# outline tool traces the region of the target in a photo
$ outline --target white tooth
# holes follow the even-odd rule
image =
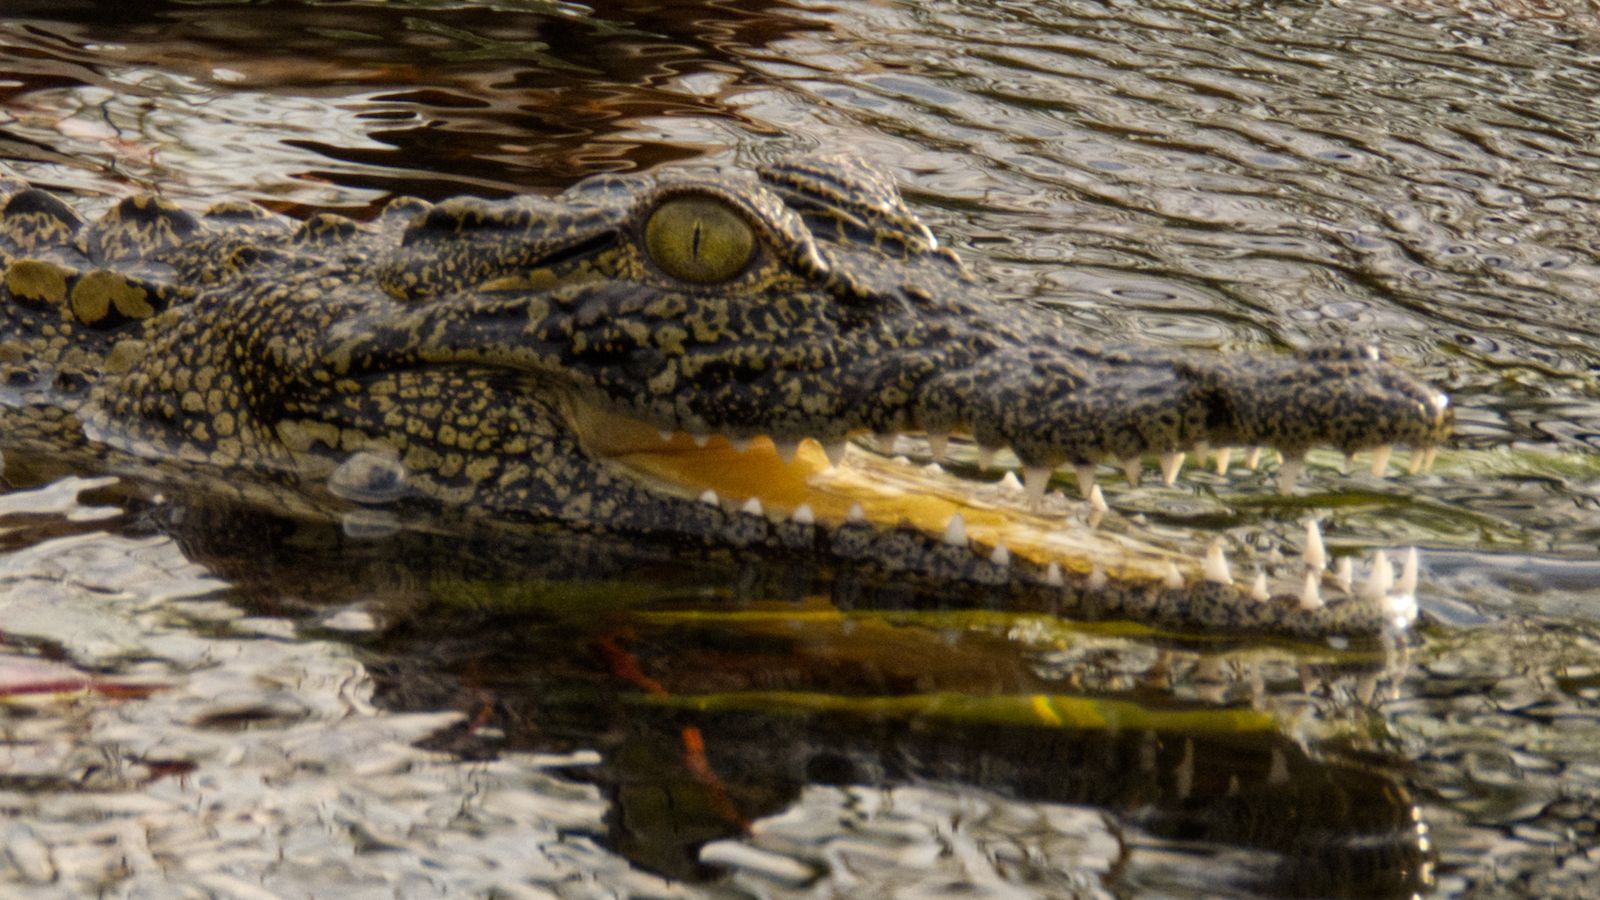
[[[663,429],[658,430],[658,434],[663,442],[668,442],[672,441],[674,434],[673,430]]]
[[[1091,529],[1097,528],[1103,518],[1110,510],[1100,486],[1096,484],[1091,489],[1089,495],[1089,511],[1087,517],[1087,521]]]
[[[892,457],[891,461],[899,465],[904,465],[909,466],[911,462],[908,456],[902,455],[897,455]]]
[[[691,439],[698,448],[705,448],[709,442],[711,435],[707,434],[692,434]]]
[[[799,447],[799,441],[780,441],[774,440],[774,447],[781,460],[787,465],[793,462],[796,457]]]
[[[858,502],[853,504],[847,514],[847,521],[855,523],[867,522],[867,518],[862,505]]]
[[[1089,496],[1089,502],[1091,510],[1102,513],[1109,512],[1110,508],[1105,499],[1103,493],[1097,484],[1091,490]]]
[[[1381,602],[1386,598],[1395,581],[1393,569],[1385,552],[1379,549],[1375,555],[1373,566],[1368,578],[1363,584],[1360,595],[1362,599],[1374,602]]]
[[[1348,476],[1354,464],[1355,457],[1354,453],[1344,453],[1340,466],[1340,474]]]
[[[1087,499],[1096,485],[1095,466],[1088,464],[1080,464],[1075,467],[1081,497]]]
[[[1233,448],[1229,447],[1222,447],[1217,450],[1216,461],[1216,470],[1219,475],[1226,475],[1230,464]]]
[[[992,465],[994,458],[998,451],[996,448],[979,445],[977,449],[977,464],[980,469],[987,469]]]
[[[1130,487],[1135,488],[1139,487],[1142,460],[1137,456],[1133,456],[1121,461],[1121,465],[1124,471],[1126,479]]]
[[[752,515],[759,516],[764,515],[764,509],[758,497],[751,496],[740,508],[742,512]]]
[[[1357,676],[1357,680],[1355,692],[1358,700],[1362,705],[1369,705],[1374,698],[1377,685],[1377,674],[1373,672],[1364,672]]]
[[[1319,572],[1307,569],[1301,597],[1301,609],[1316,609],[1324,605],[1319,593],[1320,577]]]
[[[941,465],[935,461],[923,467],[923,471],[932,475],[942,475],[945,471]]]
[[[1245,461],[1245,467],[1252,470],[1256,469],[1260,462],[1262,450],[1260,446],[1252,446],[1247,451]]]
[[[1089,590],[1096,591],[1102,590],[1107,586],[1109,579],[1103,569],[1096,563],[1092,569],[1087,579],[1086,586]],[[1052,562],[1052,566],[1056,565]]]
[[[1421,469],[1425,472],[1431,471],[1435,461],[1438,451],[1437,446],[1430,446],[1425,450]]]
[[[1008,550],[1003,542],[998,542],[994,548],[989,558],[990,562],[996,566],[1007,567],[1010,565],[1010,555]]]
[[[1186,454],[1182,451],[1172,451],[1161,454],[1160,460],[1164,484],[1170,486],[1174,484],[1184,463]]]
[[[1286,454],[1282,456],[1278,476],[1280,493],[1286,495],[1292,492],[1304,469],[1304,458],[1300,456],[1291,456]]]
[[[1304,554],[1304,561],[1309,568],[1319,574],[1325,569],[1327,562],[1327,555],[1319,525],[1315,518],[1306,522],[1306,538]]]
[[[1043,466],[1026,466],[1024,470],[1024,485],[1027,496],[1031,499],[1037,500],[1043,498],[1054,468]]]
[[[1335,580],[1338,585],[1347,595],[1353,593],[1353,562],[1351,556],[1343,556],[1337,559],[1335,570]]]
[[[1208,548],[1203,567],[1204,576],[1207,581],[1223,584],[1232,584],[1231,571],[1222,546],[1220,542],[1213,542]]]
[[[807,504],[803,504],[794,511],[791,519],[794,523],[807,526],[815,525],[815,515],[813,509]]]
[[[833,442],[827,442],[822,444],[823,449],[829,461],[831,466],[838,466],[845,458],[850,443],[846,440],[841,440]]]
[[[1422,468],[1425,455],[1425,449],[1418,447],[1414,447],[1411,452],[1407,469],[1409,474],[1416,475]]]
[[[1196,443],[1192,451],[1195,465],[1199,467],[1204,468],[1206,460],[1211,452],[1211,448],[1208,441],[1201,441]]]
[[[1021,482],[1013,471],[1007,470],[997,484],[1001,489],[1014,492],[1021,492],[1024,488]]]
[[[1372,464],[1371,471],[1374,476],[1385,477],[1392,454],[1392,445],[1382,445],[1372,450]]]
[[[1264,572],[1258,572],[1253,580],[1250,592],[1251,598],[1259,602],[1266,602],[1270,600],[1270,594],[1268,589],[1266,576]]]
[[[948,545],[966,547],[967,541],[964,520],[958,512],[952,516],[943,537],[943,542]]]
[[[744,454],[750,447],[752,439],[748,438],[735,438],[730,436],[728,439],[730,445],[738,454]]]
[[[1053,561],[1047,567],[1044,578],[1045,584],[1052,587],[1061,587],[1065,584],[1062,570],[1060,566],[1057,562]]]
[[[944,461],[948,448],[949,437],[947,433],[939,432],[926,432],[926,439],[932,458],[936,461]]]
[[[1396,592],[1402,595],[1414,595],[1416,591],[1418,582],[1419,559],[1418,552],[1414,546],[1407,550],[1402,568],[1402,572],[1396,585]]]
[[[715,491],[711,489],[706,489],[699,497],[699,501],[707,505],[716,506],[720,505],[720,501],[718,496]]]
[[[1169,560],[1167,564],[1164,582],[1167,587],[1174,589],[1182,589],[1184,586],[1184,580],[1175,563]]]

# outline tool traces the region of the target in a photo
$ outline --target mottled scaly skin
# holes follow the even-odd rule
[[[129,198],[91,224],[49,194],[9,181],[0,218],[0,377],[6,385],[3,447],[71,456],[89,467],[288,484],[314,495],[328,479],[363,482],[339,495],[459,507],[497,519],[547,519],[623,532],[666,533],[726,545],[828,555],[935,582],[976,583],[1051,594],[1056,608],[1199,625],[1307,633],[1377,631],[1388,613],[1353,601],[1310,611],[1248,600],[1231,586],[1060,585],[1028,564],[991,560],[927,535],[854,523],[779,522],[697,501],[642,482],[604,459],[580,439],[585,411],[604,410],[664,432],[834,442],[859,432],[965,433],[982,446],[1010,446],[1028,467],[1096,463],[1211,444],[1270,444],[1293,456],[1318,443],[1346,450],[1438,443],[1448,425],[1443,395],[1364,350],[1247,357],[1083,344],[1047,313],[994,300],[904,207],[891,180],[847,158],[800,158],[749,172],[687,168],[586,180],[555,199],[397,201],[370,225],[326,214],[290,224],[246,204],[223,204],[198,217],[150,196]]]

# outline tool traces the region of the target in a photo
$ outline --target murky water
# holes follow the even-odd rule
[[[296,215],[326,209],[363,217],[393,196],[553,192],[581,176],[701,158],[742,163],[800,150],[848,148],[893,170],[918,212],[1004,296],[1059,308],[1065,328],[1180,346],[1302,346],[1351,336],[1375,341],[1452,393],[1460,434],[1431,476],[1382,483],[1337,475],[1337,459],[1314,457],[1312,487],[1284,500],[1251,474],[1110,493],[1120,511],[1265,545],[1319,516],[1336,555],[1411,543],[1423,548],[1425,624],[1405,658],[1334,648],[1205,644],[1001,613],[846,609],[808,596],[802,573],[686,571],[669,560],[572,539],[519,547],[350,538],[334,529],[150,500],[125,486],[61,482],[0,506],[0,629],[22,680],[54,688],[0,715],[0,880],[9,896],[886,896],[1408,896],[1580,896],[1600,873],[1600,457],[1600,304],[1599,24],[1578,5],[1116,3],[478,3],[62,4],[10,2],[0,23],[0,155],[14,172],[93,207],[143,187],[192,203],[241,196]],[[51,484],[48,470],[12,464],[6,475],[21,488]]]

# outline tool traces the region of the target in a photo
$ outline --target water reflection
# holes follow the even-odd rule
[[[762,158],[802,148],[850,149],[894,169],[920,212],[1006,296],[1050,304],[1086,333],[1225,348],[1363,339],[1424,369],[1455,396],[1462,452],[1445,454],[1438,478],[1399,486],[1328,486],[1336,460],[1314,460],[1311,493],[1271,499],[1262,476],[1193,480],[1190,493],[1111,492],[1118,509],[1166,524],[1222,531],[1269,554],[1306,514],[1321,515],[1336,553],[1419,542],[1430,570],[1421,602],[1441,627],[1420,637],[1422,666],[1376,714],[1359,702],[1372,668],[1329,659],[1268,665],[1259,694],[1242,674],[1249,654],[1095,635],[1048,646],[978,628],[872,618],[891,635],[845,675],[836,657],[800,654],[801,637],[837,655],[848,642],[789,615],[782,641],[723,624],[690,632],[640,616],[721,607],[751,576],[736,569],[707,584],[663,551],[618,570],[609,554],[561,545],[572,605],[619,604],[618,619],[441,608],[435,573],[381,557],[394,522],[357,522],[350,531],[267,524],[249,535],[251,567],[203,556],[247,585],[252,612],[322,622],[325,601],[359,601],[341,622],[409,608],[382,635],[354,631],[380,659],[385,700],[398,709],[488,711],[494,723],[459,733],[461,753],[604,746],[606,783],[630,818],[613,839],[662,869],[693,867],[698,836],[731,841],[727,817],[663,820],[648,777],[669,770],[686,803],[705,786],[685,769],[683,722],[701,729],[712,769],[759,827],[749,847],[828,861],[874,885],[854,851],[830,846],[839,829],[891,833],[888,804],[926,812],[902,844],[931,871],[977,846],[982,870],[1063,890],[1095,890],[1102,843],[1040,849],[997,823],[1025,819],[1029,836],[1087,826],[1079,803],[1102,803],[1142,867],[1124,871],[1129,893],[1204,893],[1211,878],[1265,892],[1403,891],[1422,885],[1405,793],[1416,793],[1443,846],[1441,893],[1502,887],[1557,894],[1592,877],[1596,798],[1593,588],[1584,583],[1600,537],[1596,301],[1593,97],[1600,85],[1586,10],[1523,3],[1506,16],[1483,4],[1315,4],[1270,8],[1226,2],[1045,3],[519,3],[9,5],[0,30],[0,154],[29,179],[93,199],[153,186],[179,199],[243,196],[291,213],[373,211],[392,194],[551,192],[590,172],[650,167],[695,156]],[[942,649],[929,670],[982,643],[985,673],[944,687],[973,698],[1063,696],[1154,711],[1266,709],[1320,750],[1309,755],[1272,730],[1224,739],[1170,728],[1067,731],[857,710],[696,712],[649,702],[598,655],[596,634],[630,625],[626,647],[659,682],[673,665],[725,685],[672,683],[679,699],[751,692],[779,672],[812,695],[861,696],[916,639]],[[1074,759],[1080,745],[1102,753],[1075,788],[1027,781],[1036,771],[985,774],[1027,751]],[[1272,815],[1294,806],[1328,812],[1341,835],[1316,836]],[[11,550],[82,528],[75,505],[62,521],[4,535]],[[1275,833],[1194,818],[1202,807],[1273,821]],[[1275,749],[1299,777],[1280,789],[1271,779]],[[1207,772],[1241,774],[1235,806]],[[1183,677],[1150,678],[1164,652]],[[834,823],[801,841],[795,819]],[[734,876],[777,890],[751,863]],[[949,841],[962,802],[973,830]],[[782,762],[790,776],[764,781],[760,765]],[[897,697],[927,693],[901,671]],[[1374,820],[1338,818],[1368,805]]]

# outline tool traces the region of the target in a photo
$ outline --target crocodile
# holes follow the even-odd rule
[[[298,222],[235,199],[196,213],[150,193],[123,198],[91,222],[53,194],[10,177],[0,182],[0,450],[63,460],[78,469],[203,485],[303,513],[375,517],[419,507],[499,523],[539,523],[762,553],[836,560],[918,583],[987,589],[1070,616],[1134,618],[1184,627],[1313,636],[1378,634],[1414,616],[1414,562],[1399,579],[1381,555],[1367,587],[1321,590],[1326,562],[1312,528],[1303,579],[1235,581],[1220,545],[1172,544],[1106,525],[1098,468],[1119,465],[1133,482],[1149,454],[1170,484],[1188,453],[1215,446],[1223,470],[1234,448],[1271,446],[1281,454],[1280,487],[1291,490],[1308,448],[1371,451],[1380,472],[1398,444],[1424,463],[1450,430],[1448,397],[1364,346],[1340,345],[1298,353],[1243,355],[1085,342],[1046,309],[997,300],[907,207],[891,177],[848,156],[805,156],[745,169],[690,165],[588,178],[553,198],[394,200],[369,223],[323,212]],[[933,465],[909,466],[874,452],[914,435]],[[981,479],[1007,447],[1023,474]],[[1083,502],[1050,488],[1074,473]]]

